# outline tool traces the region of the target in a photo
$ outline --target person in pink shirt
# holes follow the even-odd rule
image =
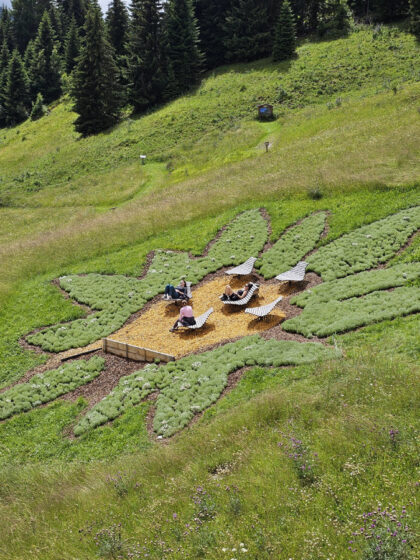
[[[179,317],[176,321],[174,325],[170,330],[170,332],[174,332],[176,330],[181,326],[191,326],[196,324],[195,317],[194,319],[192,307],[186,302],[184,302],[181,308]]]

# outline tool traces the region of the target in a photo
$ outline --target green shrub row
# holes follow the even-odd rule
[[[63,364],[62,366],[57,369],[33,376],[29,382],[17,385],[11,388],[0,395],[0,419],[5,419],[15,414],[26,411],[53,400],[62,395],[74,390],[78,387],[87,384],[100,374],[104,367],[104,360],[96,356],[87,361],[85,360],[79,360]]]
[[[309,252],[315,247],[317,242],[325,227],[326,212],[319,212],[313,214],[306,218],[299,224],[294,226],[285,232],[280,238],[259,260],[256,264],[264,278],[268,279],[273,277],[288,270],[297,264]]]
[[[328,281],[372,268],[381,263],[385,263],[404,245],[412,234],[420,228],[420,206],[406,209],[395,214],[349,233],[321,248],[308,259],[309,268],[321,275],[324,281]]]
[[[162,366],[150,365],[141,370],[121,379],[117,387],[106,397],[88,412],[75,427],[75,434],[80,435],[88,430],[114,419],[130,407],[137,404],[152,392],[159,391],[156,406],[156,412],[153,425],[156,433],[162,436],[168,437],[186,426],[194,415],[208,407],[217,400],[227,383],[228,374],[242,367],[255,365],[272,366],[295,365],[338,356],[336,351],[318,344],[309,343],[303,344],[292,341],[265,340],[258,336],[254,335],[201,354],[189,356],[175,362],[171,362]]]
[[[305,291],[291,299],[291,303],[304,307],[309,304],[318,303],[324,303],[334,300],[343,300],[358,296],[362,296],[371,292],[403,286],[420,278],[420,263],[415,262],[399,265],[388,268],[368,271],[363,272],[340,279],[320,284],[312,289]]]
[[[342,301],[333,300],[326,302],[316,300],[306,306],[300,315],[283,323],[283,330],[299,333],[309,338],[313,336],[325,337],[337,333],[345,332],[353,329],[384,320],[388,320],[420,311],[420,287],[399,287],[392,291],[375,291],[361,298],[353,298]]]
[[[241,263],[250,256],[257,255],[267,241],[267,225],[259,210],[255,209],[243,213],[230,223],[210,248],[206,256],[192,260],[187,253],[160,250],[156,251],[146,276],[140,280],[119,275],[111,276],[96,274],[64,276],[60,280],[60,285],[74,299],[81,303],[88,305],[99,312],[66,324],[60,324],[49,327],[27,337],[29,343],[39,346],[45,351],[58,352],[73,348],[84,346],[112,333],[123,325],[130,315],[143,307],[146,302],[163,291],[166,284],[177,283],[181,278],[185,278],[193,283],[197,283],[208,274],[222,267]]]

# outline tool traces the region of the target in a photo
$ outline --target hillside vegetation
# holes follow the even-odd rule
[[[139,118],[126,118],[118,127],[97,136],[81,139],[74,133],[70,99],[64,98],[42,119],[0,131],[0,388],[9,388],[1,399],[7,419],[0,422],[0,518],[0,558],[5,560],[119,558],[134,559],[381,560],[370,542],[384,541],[389,560],[410,560],[420,555],[416,510],[419,355],[418,270],[420,243],[417,226],[419,197],[419,48],[412,36],[390,26],[378,31],[365,27],[343,40],[300,44],[297,59],[277,65],[267,60],[217,69],[190,94]],[[272,247],[260,261],[262,274],[272,278],[280,258],[292,264],[293,237],[308,234],[297,243],[302,255],[317,249],[308,259],[325,283],[295,298],[304,311],[288,323],[310,336],[313,321],[322,322],[326,361],[264,359],[264,343],[260,355],[230,357],[225,369],[216,359],[225,349],[203,355],[217,375],[217,390],[206,386],[193,356],[165,368],[152,366],[145,385],[134,370],[95,408],[82,396],[50,401],[101,376],[102,361],[54,369],[28,382],[23,376],[52,357],[29,349],[23,339],[32,333],[32,340],[42,340],[43,332],[57,332],[57,324],[86,317],[86,310],[65,297],[52,281],[60,277],[60,285],[97,310],[114,300],[123,321],[148,300],[138,291],[149,253],[159,248],[190,252],[173,254],[175,271],[201,254],[222,228],[245,210],[267,225],[255,209],[264,207],[270,219]],[[357,314],[366,314],[364,302],[374,300],[377,323],[341,335],[322,312],[330,305],[336,323],[357,297]],[[164,444],[151,436],[153,400],[131,406],[153,390],[159,385],[162,411],[171,399],[180,410],[173,427],[162,429],[166,416],[154,418],[158,434],[180,432]],[[223,235],[208,254],[194,260],[196,280],[230,262],[220,248],[228,234]],[[189,387],[181,400],[168,372],[178,372],[180,384],[196,382],[202,386],[201,410],[214,403],[191,423]],[[255,119],[257,103],[273,102],[277,120],[262,124]],[[237,385],[217,400],[229,373],[245,364],[246,368]],[[256,252],[265,243],[267,232],[261,231],[251,239]],[[363,537],[366,519],[378,519],[367,531],[372,540]],[[127,292],[139,298],[125,310]],[[148,155],[145,167],[140,164],[139,154]]]

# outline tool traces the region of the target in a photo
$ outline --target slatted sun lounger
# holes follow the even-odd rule
[[[253,284],[246,296],[242,299],[232,301],[230,300],[222,300],[224,304],[229,305],[242,306],[247,304],[255,293],[257,292],[259,288],[259,284]]]
[[[196,323],[193,325],[187,325],[179,328],[185,329],[196,330],[204,326],[204,325],[211,314],[215,310],[211,307],[204,313],[197,318],[196,319]]]
[[[253,257],[250,257],[250,258],[240,265],[234,268],[227,271],[226,270],[226,274],[231,275],[247,275],[251,274],[252,270],[257,259]]]
[[[254,315],[259,319],[263,319],[264,317],[268,316],[278,303],[283,299],[281,295],[280,297],[279,297],[275,300],[263,306],[245,309],[245,313],[248,313]]]
[[[167,303],[176,303],[185,301],[185,298],[171,298],[169,299],[165,299],[163,300]],[[189,282],[186,282],[187,293],[186,298],[188,300],[192,298],[191,285],[193,283]]]
[[[290,281],[299,282],[304,280],[306,268],[309,264],[304,261],[300,261],[296,266],[289,270],[283,273],[276,276],[276,279],[280,281],[287,281],[292,282]]]

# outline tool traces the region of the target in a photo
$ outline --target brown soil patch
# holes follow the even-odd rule
[[[169,354],[178,358],[206,347],[236,338],[262,332],[279,324],[286,316],[281,309],[281,305],[274,309],[270,316],[264,321],[259,321],[248,314],[244,313],[244,308],[264,305],[279,297],[279,282],[266,283],[261,286],[258,295],[252,298],[248,305],[242,307],[225,305],[219,298],[228,282],[234,290],[242,287],[247,280],[221,276],[205,283],[193,290],[193,298],[191,303],[196,318],[212,306],[214,311],[204,327],[198,331],[181,330],[174,333],[168,332],[179,315],[179,307],[175,304],[160,300],[153,305],[135,321],[124,327],[112,335],[112,339]]]

